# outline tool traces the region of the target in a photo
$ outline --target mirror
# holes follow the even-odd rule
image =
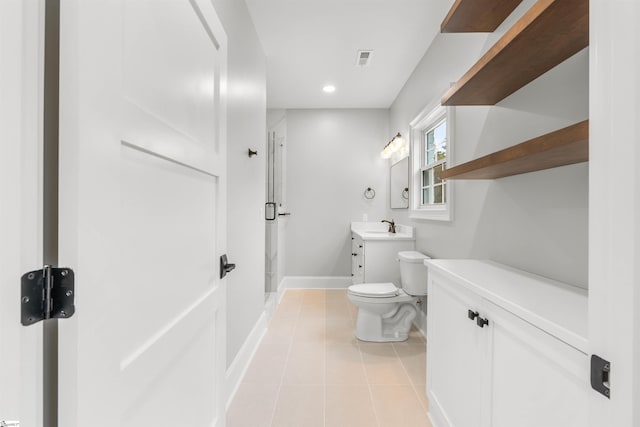
[[[409,192],[408,188],[409,174],[408,164],[409,158],[406,157],[391,166],[390,179],[390,207],[393,209],[407,209],[409,205]]]

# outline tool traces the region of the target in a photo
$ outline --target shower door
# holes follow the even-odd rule
[[[265,209],[266,227],[266,245],[265,295],[276,292],[282,276],[282,269],[278,267],[282,262],[282,251],[278,249],[282,247],[282,235],[283,219],[287,217],[288,213],[284,212],[285,208],[283,179],[284,174],[285,137],[280,125],[268,133],[267,156],[267,201]]]

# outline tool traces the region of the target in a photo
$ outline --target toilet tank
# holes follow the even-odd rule
[[[420,296],[427,295],[427,268],[424,264],[424,260],[429,258],[428,256],[416,251],[402,251],[398,253],[398,259],[400,266],[401,286],[409,295]]]

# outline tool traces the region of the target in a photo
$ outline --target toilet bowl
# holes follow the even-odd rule
[[[357,321],[355,335],[359,340],[377,342],[394,342],[407,340],[411,325],[417,313],[416,303],[419,297],[427,295],[427,270],[423,263],[427,256],[415,251],[404,251],[398,253],[397,259],[400,263],[401,288],[396,287],[393,283],[366,283],[353,285],[348,288],[348,299],[358,307]]]

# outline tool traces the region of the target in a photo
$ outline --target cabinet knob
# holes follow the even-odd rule
[[[359,268],[362,268],[362,265],[359,265]]]
[[[473,311],[469,309],[468,312],[468,318],[473,321],[474,320],[479,316],[479,313],[477,311]]]
[[[489,323],[488,319],[477,316],[476,323],[478,327],[482,328],[487,325],[489,324]]]
[[[364,245],[359,245],[359,248],[362,248],[363,246]]]

